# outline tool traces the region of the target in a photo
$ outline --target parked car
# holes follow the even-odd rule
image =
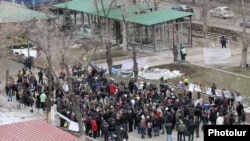
[[[172,8],[172,9],[180,11],[189,12],[194,13],[194,9],[188,5],[177,5],[173,7]]]
[[[225,6],[221,7],[217,7],[211,10],[210,10],[209,14],[210,12],[210,16],[219,17],[224,19],[228,18],[232,18],[234,15],[233,11],[229,8]]]
[[[246,22],[246,27],[249,28],[250,28],[250,19],[247,19]],[[241,21],[240,24],[241,27],[243,27],[243,21]]]

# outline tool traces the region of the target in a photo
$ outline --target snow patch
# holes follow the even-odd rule
[[[162,76],[165,80],[169,79],[173,79],[179,77],[183,76],[182,75],[180,72],[181,71],[175,70],[171,72],[169,69],[164,69],[156,68],[148,69],[148,68],[146,65],[141,72],[140,70],[138,74],[139,76],[139,77],[150,80],[159,80]]]

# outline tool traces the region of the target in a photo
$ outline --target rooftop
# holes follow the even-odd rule
[[[0,127],[0,140],[3,141],[29,141],[81,141],[81,139],[72,135],[71,134],[60,129],[40,119],[35,119],[37,120],[32,120],[14,123],[10,124],[2,125]]]
[[[15,4],[7,2],[0,2],[0,23],[17,22],[23,22],[32,20],[33,18],[42,19],[48,19],[49,17],[49,16],[42,12],[37,11],[29,9],[28,8],[24,6],[19,4]]]
[[[185,17],[191,16],[195,13],[184,12],[170,9],[164,9],[158,8],[160,9],[155,10],[153,5],[144,4],[128,5],[121,5],[119,1],[115,8],[113,5],[112,0],[104,0],[103,7],[101,3],[94,4],[91,0],[71,0],[73,1],[58,4],[54,5],[55,7],[60,8],[68,8],[68,9],[93,15],[98,15],[102,17],[106,17],[106,16],[111,19],[118,20],[123,20],[122,14],[123,15],[124,13],[125,21],[133,23],[147,26],[151,26],[153,25],[162,23]]]

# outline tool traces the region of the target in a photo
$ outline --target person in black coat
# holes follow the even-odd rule
[[[188,136],[188,140],[191,141],[195,140],[194,139],[194,133],[195,127],[195,123],[193,119],[192,119],[187,122],[189,122],[187,126],[189,132]]]
[[[237,111],[238,119],[238,123],[240,123],[242,116],[242,111],[244,108],[242,104],[240,103],[242,102],[237,102],[236,113]]]
[[[220,41],[222,46],[222,48],[226,48],[226,45],[227,41],[225,37],[223,36],[222,36]]]
[[[133,131],[133,122],[134,118],[132,110],[128,110],[127,116],[127,120],[128,120],[129,127],[128,131],[131,132]]]
[[[20,96],[17,92],[16,94],[16,99],[17,105],[17,109],[21,109],[20,102]]]
[[[166,127],[167,141],[172,141],[172,135],[173,125],[171,120],[169,119],[167,119],[166,126],[164,127]]]

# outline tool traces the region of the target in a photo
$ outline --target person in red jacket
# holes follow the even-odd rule
[[[95,118],[94,117],[91,121],[91,129],[93,133],[93,138],[96,138],[97,137],[97,133],[98,129],[97,123]]]
[[[115,94],[117,87],[115,84],[111,83],[109,86],[110,94],[113,95]]]

